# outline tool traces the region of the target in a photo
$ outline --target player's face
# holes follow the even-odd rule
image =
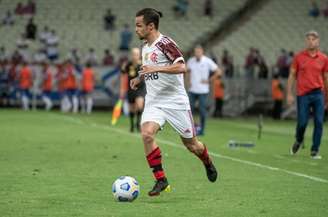
[[[140,40],[142,40],[146,38],[147,38],[147,37],[149,33],[149,31],[147,25],[145,24],[143,20],[143,16],[139,16],[135,18],[135,29],[136,33],[138,36]]]
[[[306,46],[308,50],[315,50],[319,48],[319,38],[311,35],[310,35],[306,37]]]

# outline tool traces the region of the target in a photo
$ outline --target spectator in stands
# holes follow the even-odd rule
[[[1,46],[0,49],[0,62],[3,63],[8,61],[8,55],[4,46]]]
[[[19,3],[17,3],[15,10],[15,14],[20,16],[23,15],[24,15],[24,10],[25,10],[23,5],[20,1]]]
[[[215,102],[215,111],[214,109],[213,117],[223,117],[222,108],[223,108],[224,96],[224,88],[225,88],[224,84],[222,80],[222,76],[220,75],[219,74],[215,80],[214,78],[213,87],[213,95]]]
[[[222,66],[224,71],[224,75],[229,78],[232,78],[234,73],[233,57],[230,55],[229,54],[228,50],[225,49],[223,52],[223,55],[221,59]]]
[[[29,49],[28,51],[29,46],[29,42],[26,38],[26,36],[23,32],[23,34],[21,34],[21,38],[18,39],[16,43],[17,48],[20,55],[22,56],[23,60],[28,61],[30,58]]]
[[[33,18],[30,18],[28,24],[26,26],[25,30],[26,34],[26,38],[31,40],[35,40],[36,38],[37,31],[37,27],[33,20]]]
[[[284,97],[284,89],[282,84],[279,78],[280,76],[281,75],[277,73],[273,75],[273,77],[271,87],[272,94],[272,98],[274,102],[274,104],[272,112],[272,118],[277,120],[281,118],[282,108]]]
[[[88,52],[85,57],[85,63],[91,65],[91,66],[95,66],[98,65],[98,58],[95,52],[94,48],[90,48]]]
[[[39,39],[42,44],[46,45],[46,43],[48,39],[51,35],[51,33],[48,27],[49,26],[44,26],[43,30],[39,33]]]
[[[46,43],[47,51],[47,56],[50,61],[54,61],[58,59],[59,57],[59,53],[58,49],[59,41],[60,40],[58,36],[57,35],[55,30],[51,30],[51,33],[47,39]]]
[[[245,67],[246,77],[249,78],[253,78],[254,76],[254,70],[256,63],[255,49],[252,46],[249,51],[249,53],[246,57],[245,64],[244,69]]]
[[[102,64],[106,66],[110,66],[114,65],[114,57],[111,53],[109,49],[107,49],[104,51],[104,55],[103,59]]]
[[[326,18],[328,18],[328,2],[327,0],[325,8],[322,10],[323,16]]]
[[[12,55],[11,57],[11,61],[12,65],[16,65],[20,64],[23,60],[23,57],[18,50],[15,50]]]
[[[174,11],[176,16],[179,17],[181,17],[186,16],[188,9],[189,4],[188,0],[176,0],[176,4],[173,7],[173,11]]]
[[[309,16],[316,18],[319,17],[320,13],[320,9],[319,9],[318,5],[315,0],[313,0],[311,3],[311,7],[309,11]]]
[[[279,57],[278,58],[276,65],[277,66],[279,75],[284,78],[288,78],[289,70],[289,66],[287,60],[288,62],[288,55],[286,50],[285,49],[281,49],[281,53]]]
[[[264,58],[261,54],[259,50],[257,49],[255,50],[255,54],[256,58],[255,61],[258,67],[258,72],[259,70],[258,77],[260,79],[266,79],[268,78],[268,74],[269,72],[268,67]]]
[[[38,64],[40,64],[46,62],[47,58],[46,51],[44,48],[40,48],[34,55],[34,62]]]
[[[24,8],[24,10],[25,14],[34,15],[35,15],[36,11],[36,5],[34,1],[35,0],[29,0],[27,4]]]
[[[130,47],[130,42],[131,44],[133,34],[132,33],[130,29],[128,24],[125,24],[123,29],[120,34],[120,38],[121,40],[119,49],[122,51],[129,51]]]
[[[116,16],[112,14],[112,12],[110,8],[109,10],[108,8],[107,13],[104,17],[104,26],[105,30],[109,30],[108,31],[116,29],[115,28],[115,26]]]
[[[14,25],[15,21],[15,19],[11,11],[9,10],[8,10],[5,15],[2,19],[2,25],[10,25],[10,26]]]
[[[213,16],[213,1],[211,0],[205,0],[204,3],[204,15],[207,16],[208,16],[212,18]]]
[[[197,100],[199,102],[200,122],[200,128],[197,133],[199,135],[204,135],[205,126],[207,111],[207,98],[210,91],[209,86],[211,82],[218,76],[222,74],[220,69],[216,63],[209,58],[204,55],[204,49],[199,45],[194,48],[194,57],[190,58],[187,63],[187,70],[188,70],[186,82],[190,85],[189,90],[189,95],[191,108],[194,114],[196,103]]]
[[[73,48],[67,55],[67,59],[69,60],[76,66],[81,64],[81,55],[79,54],[79,50],[77,48]]]

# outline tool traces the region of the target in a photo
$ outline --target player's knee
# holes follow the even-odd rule
[[[145,144],[149,144],[153,143],[154,139],[154,133],[151,131],[146,129],[142,129],[141,133],[142,137],[143,140]]]

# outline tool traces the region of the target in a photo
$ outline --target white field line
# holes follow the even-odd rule
[[[267,170],[276,171],[303,178],[318,182],[324,183],[328,183],[328,180],[321,178],[301,173],[292,171],[285,169],[271,166],[263,164],[250,161],[244,160],[237,158],[219,154],[212,152],[208,152],[211,156],[236,162],[243,164],[257,167],[262,168]],[[87,126],[88,125],[92,127],[98,128],[115,132],[140,139],[140,135],[138,134],[133,134],[124,130],[119,129],[104,125],[102,125],[94,123],[84,122],[80,119],[66,116],[60,116],[64,119],[72,122],[78,124],[83,124]],[[174,142],[162,139],[156,138],[156,141],[176,148],[185,149],[183,145],[175,143]]]

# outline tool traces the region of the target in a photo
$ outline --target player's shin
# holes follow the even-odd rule
[[[165,174],[162,165],[162,160],[161,151],[159,147],[156,147],[155,149],[150,152],[147,156],[147,161],[149,165],[150,168],[152,168],[152,170],[154,177],[156,180],[160,180],[165,178]]]

